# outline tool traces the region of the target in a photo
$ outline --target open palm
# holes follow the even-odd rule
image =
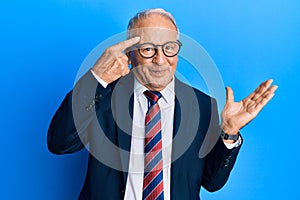
[[[248,97],[238,102],[234,102],[234,98],[233,91],[230,87],[226,87],[226,103],[222,112],[222,123],[221,128],[227,133],[235,134],[243,127],[256,117],[257,115],[267,103],[271,100],[274,95],[274,93],[278,87],[277,85],[270,86],[274,80],[270,79],[260,84]]]

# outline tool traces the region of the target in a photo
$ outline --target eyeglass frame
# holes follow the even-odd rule
[[[162,51],[165,56],[168,57],[173,57],[177,55],[178,55],[179,52],[181,48],[182,44],[179,40],[175,40],[177,41],[169,41],[161,45],[157,45],[152,43],[147,42],[142,44],[139,44],[135,46],[138,50],[139,53],[141,57],[148,59],[152,58],[157,54],[158,48],[159,47],[161,46]],[[171,56],[166,55],[163,47],[167,44],[169,43],[177,43],[179,45],[178,52],[175,54]],[[140,47],[143,45],[146,45],[144,44],[149,44],[154,46],[155,52],[151,57],[146,57],[141,54],[140,49],[141,51]]]

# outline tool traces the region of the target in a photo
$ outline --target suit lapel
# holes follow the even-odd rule
[[[179,129],[179,127],[181,119],[181,111],[180,104],[176,96],[175,97],[175,104],[174,115],[173,130],[173,139],[174,139]]]
[[[196,136],[198,128],[198,120],[200,117],[198,99],[193,88],[184,84],[175,78],[175,101],[173,133],[172,150],[171,176],[171,199],[177,199],[175,198],[182,195],[180,194],[176,194],[180,191],[182,191],[181,184],[186,184],[186,178],[183,172],[188,165],[186,163],[185,156],[190,153],[189,149],[192,143]]]
[[[114,119],[117,125],[116,129],[117,133],[117,143],[119,148],[121,164],[122,172],[123,170],[124,185],[126,185],[127,178],[128,174],[130,154],[131,144],[132,127],[133,113],[133,76],[131,72],[130,74],[126,76],[121,78],[116,84],[112,96],[112,108]]]

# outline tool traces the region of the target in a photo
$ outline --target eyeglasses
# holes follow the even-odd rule
[[[136,46],[138,49],[139,54],[144,58],[151,58],[155,56],[157,54],[158,48],[159,47],[161,46],[162,50],[162,51],[166,57],[172,57],[176,56],[179,52],[180,48],[181,48],[182,44],[179,40],[175,41],[171,41],[164,44],[163,45],[156,45],[152,43],[146,43],[140,44]]]

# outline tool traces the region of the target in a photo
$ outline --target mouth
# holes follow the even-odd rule
[[[155,76],[161,76],[166,75],[164,74],[168,71],[166,69],[164,70],[150,70],[150,73],[154,75]]]

